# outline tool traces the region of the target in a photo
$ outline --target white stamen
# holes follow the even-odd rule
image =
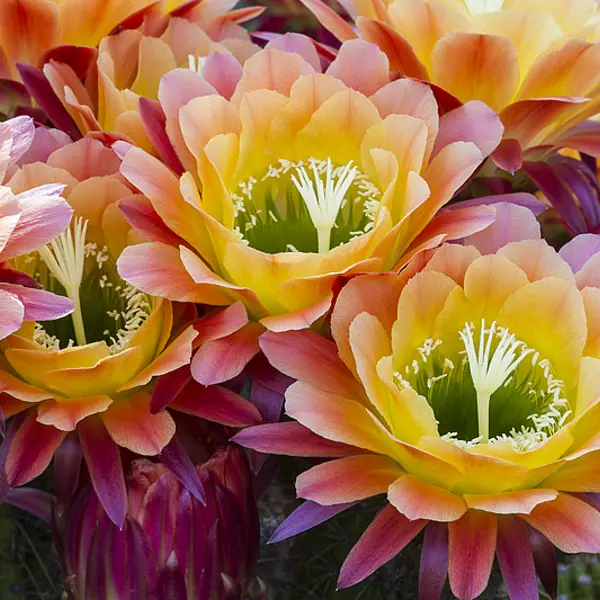
[[[76,218],[73,225],[73,229],[69,228],[46,246],[40,249],[39,253],[51,273],[64,288],[67,295],[74,305],[72,317],[77,343],[83,345],[87,344],[83,321],[80,298],[80,288],[83,277],[86,253],[86,244],[85,240],[87,232],[88,221],[81,218]]]
[[[527,355],[533,352],[506,330],[502,330],[499,343],[490,358],[492,341],[496,336],[497,329],[495,321],[488,331],[485,327],[485,320],[482,319],[479,348],[476,353],[471,325],[467,325],[459,334],[464,344],[469,364],[470,371],[477,396],[477,404],[479,433],[484,443],[489,442],[489,418],[490,400],[493,393],[501,387],[506,380],[517,368]],[[520,354],[515,353],[521,348]]]
[[[188,65],[189,69],[197,73],[202,77],[205,64],[207,60],[207,57],[196,57],[190,53],[188,56]]]
[[[504,0],[464,0],[471,15],[481,15],[490,12],[496,12],[501,10],[504,2]]]
[[[318,234],[318,251],[322,254],[330,251],[331,237],[331,232],[333,228],[343,201],[357,174],[357,168],[352,166],[352,161],[343,168],[341,172],[336,173],[338,180],[334,184],[334,170],[330,159],[328,159],[326,167],[324,184],[320,174],[314,163],[312,164],[313,178],[312,180],[304,166],[295,168],[298,176],[292,175],[291,179],[302,197],[307,207],[309,214]]]

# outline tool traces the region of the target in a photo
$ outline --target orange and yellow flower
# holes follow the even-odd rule
[[[494,225],[493,234],[476,234],[469,241],[476,245],[443,245],[410,281],[395,275],[363,275],[352,280],[342,289],[333,311],[331,327],[334,343],[312,332],[267,333],[260,339],[263,350],[275,368],[298,380],[286,392],[286,411],[296,422],[261,426],[238,433],[237,442],[255,449],[303,456],[342,457],[315,466],[297,478],[297,494],[307,501],[287,529],[303,530],[365,498],[386,493],[388,503],[365,532],[341,568],[340,587],[354,585],[385,563],[426,527],[421,585],[429,586],[429,598],[438,598],[448,572],[452,591],[460,600],[472,600],[485,590],[496,553],[511,598],[538,598],[534,560],[553,545],[565,552],[600,552],[600,513],[592,493],[600,492],[598,470],[600,347],[599,236],[581,236],[558,254],[541,239],[525,239],[505,244],[502,230]],[[519,208],[511,207],[514,229],[540,236],[538,225]],[[545,584],[552,579],[543,568],[540,574]]]
[[[216,305],[229,305],[241,300],[254,322],[248,335],[255,339],[262,326],[274,330],[301,329],[317,322],[330,308],[333,284],[340,275],[365,271],[378,272],[401,267],[412,252],[487,226],[494,219],[494,208],[482,207],[451,212],[431,222],[501,139],[502,127],[495,113],[481,103],[470,103],[439,120],[437,102],[428,86],[409,80],[390,82],[388,59],[374,45],[358,40],[346,44],[326,74],[320,73],[320,64],[313,43],[301,36],[286,36],[247,60],[243,70],[211,69],[211,61],[221,61],[219,53],[209,56],[210,83],[198,73],[173,72],[164,78],[166,130],[181,162],[188,171],[181,178],[139,148],[128,150],[120,172],[150,200],[158,218],[180,238],[177,244],[172,237],[127,249],[119,260],[119,273],[134,286],[154,295]],[[126,211],[129,222],[147,231],[147,215],[138,215],[132,202]]]
[[[8,185],[16,192],[33,184],[63,182],[67,186],[63,195],[74,211],[71,227],[47,246],[15,261],[14,265],[60,296],[69,298],[75,307],[71,317],[51,322],[26,322],[21,329],[0,342],[0,403],[4,416],[16,415],[9,435],[5,469],[9,485],[21,485],[39,475],[49,463],[55,451],[70,431],[76,430],[97,492],[103,499],[118,500],[110,488],[119,485],[120,462],[119,446],[142,455],[157,455],[169,443],[175,432],[175,422],[166,411],[153,414],[150,407],[151,382],[157,377],[189,364],[196,332],[181,319],[183,311],[168,300],[152,297],[126,284],[116,273],[116,260],[126,244],[137,239],[118,210],[117,201],[133,194],[118,172],[120,161],[114,153],[95,140],[84,138],[52,152],[46,161],[26,164],[13,175]],[[118,522],[121,518],[112,511],[111,518]]]
[[[250,34],[238,23],[258,15],[262,10],[217,11],[218,5],[210,9],[210,3],[202,2],[185,10],[180,9],[174,14],[162,14],[179,8],[173,3],[154,7],[140,27],[100,39],[95,69],[88,71],[87,78],[82,82],[76,68],[77,64],[67,53],[50,58],[43,68],[44,74],[81,132],[98,131],[120,134],[152,153],[153,145],[144,126],[144,111],[152,110],[152,104],[146,101],[159,99],[161,78],[171,71],[183,68],[195,70],[202,66],[206,56],[212,52],[218,52],[228,57],[239,70],[245,60],[260,49],[250,41]],[[138,111],[140,97],[146,102],[144,108]]]
[[[596,0],[559,0],[552,2],[532,0],[351,0],[342,4],[351,11],[362,37],[377,44],[390,57],[392,68],[405,76],[424,80],[446,91],[461,103],[476,99],[483,101],[499,113],[506,127],[505,138],[518,141],[523,150],[539,145],[561,144],[563,135],[575,125],[599,112],[600,100],[600,75],[596,66],[600,56],[600,16]],[[358,35],[352,27],[319,0],[302,0],[340,40],[352,39]]]

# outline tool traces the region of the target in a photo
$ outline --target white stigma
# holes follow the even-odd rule
[[[74,308],[72,316],[77,343],[82,346],[87,343],[83,321],[80,298],[80,289],[84,273],[86,237],[88,221],[81,218],[76,218],[73,225],[73,229],[69,228],[46,246],[39,249],[39,253],[52,275],[64,288],[69,299],[73,302]]]
[[[478,424],[481,440],[486,444],[489,440],[489,418],[490,400],[493,393],[499,389],[524,359],[532,350],[526,348],[525,344],[517,339],[505,329],[497,328],[494,321],[488,331],[485,327],[485,320],[482,319],[478,350],[476,352],[472,329],[472,325],[467,325],[459,334],[464,344],[471,374],[477,397]],[[492,342],[498,334],[500,340],[493,354],[491,352]],[[522,351],[517,355],[518,348]]]
[[[496,12],[501,10],[503,5],[504,0],[463,0],[472,16],[481,15],[490,12]]]
[[[204,66],[207,60],[207,57],[196,57],[190,53],[188,56],[188,65],[189,69],[197,73],[202,76],[203,74]]]
[[[337,176],[337,182],[334,183],[334,170],[330,159],[328,159],[325,174],[325,184],[313,161],[312,167],[313,175],[312,179],[304,166],[296,168],[298,178],[293,174],[291,178],[306,205],[311,219],[317,231],[318,237],[318,251],[322,254],[330,251],[331,241],[331,232],[334,226],[340,209],[347,193],[358,173],[357,168],[352,166],[352,161],[345,166]]]

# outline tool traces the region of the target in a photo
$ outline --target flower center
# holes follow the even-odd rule
[[[253,248],[270,253],[292,251],[325,253],[335,247],[346,243],[372,229],[381,202],[381,191],[352,163],[336,166],[329,160],[312,159],[294,162],[281,159],[276,165],[271,165],[261,179],[252,178],[239,184],[232,194],[234,203],[235,229],[243,240]]]
[[[501,10],[503,5],[504,0],[464,0],[465,3],[469,11],[473,16],[477,15],[481,15],[490,12],[496,12]]]
[[[417,351],[418,357],[402,370],[395,373],[397,385],[401,388],[411,387],[426,398],[434,410],[441,436],[465,448],[484,443],[510,442],[517,451],[526,451],[547,439],[563,426],[571,414],[568,402],[563,396],[565,384],[554,376],[550,362],[517,338],[506,329],[498,326],[495,322],[488,328],[483,320],[479,329],[468,323],[458,332],[459,344],[446,343],[447,347],[464,347],[450,357],[445,354],[443,340],[427,340]]]
[[[70,316],[53,322],[36,323],[34,340],[42,346],[55,350],[76,345],[81,346],[91,342],[106,341],[112,354],[123,350],[130,338],[141,326],[152,312],[152,302],[149,297],[124,282],[118,275],[115,263],[106,247],[99,249],[96,243],[86,241],[88,222],[76,217],[73,225],[49,244],[38,251],[39,255],[30,255],[25,261],[25,271],[33,271],[34,276],[47,289],[59,295],[65,295],[73,302],[74,310]]]

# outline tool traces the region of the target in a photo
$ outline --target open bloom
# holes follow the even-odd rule
[[[98,141],[85,138],[53,152],[46,161],[26,164],[14,174],[9,183],[15,190],[31,181],[62,181],[66,183],[65,196],[75,211],[69,229],[45,246],[15,261],[15,265],[48,289],[72,302],[74,309],[70,317],[51,322],[43,318],[27,321],[19,331],[3,340],[0,349],[0,405],[5,416],[17,415],[12,431],[4,443],[8,446],[5,466],[8,484],[16,486],[31,480],[43,471],[68,432],[77,429],[91,476],[99,496],[114,502],[119,499],[120,446],[142,455],[157,455],[171,439],[176,426],[168,413],[150,414],[150,382],[156,377],[188,364],[196,332],[184,326],[194,315],[164,299],[151,297],[128,285],[118,276],[115,263],[123,247],[132,239],[128,227],[116,205],[119,199],[132,193],[118,174],[119,159]],[[110,514],[116,522],[122,522],[122,507]]]
[[[144,118],[148,113],[153,114],[156,109],[148,100],[156,100],[159,93],[159,84],[163,75],[179,68],[196,70],[202,67],[205,58],[209,53],[217,51],[227,60],[233,61],[237,67],[260,48],[250,41],[250,34],[238,23],[254,17],[263,10],[259,7],[250,10],[224,11],[208,10],[211,3],[189,3],[188,9],[168,5],[176,14],[161,14],[160,6],[154,7],[139,28],[125,30],[118,34],[103,38],[99,44],[95,67],[82,74],[81,64],[76,59],[78,49],[51,57],[43,68],[44,74],[81,132],[100,131],[125,136],[148,151],[152,151],[152,144],[144,127]],[[139,112],[138,106],[141,96],[145,100]]]
[[[15,62],[24,62],[36,66],[46,52],[58,45],[87,46],[95,47],[103,37],[107,36],[122,22],[141,10],[155,3],[151,0],[5,0],[0,7],[0,71],[4,77],[18,77],[15,66]]]
[[[357,543],[341,568],[340,587],[356,584],[390,559],[426,527],[421,568],[421,598],[438,599],[448,572],[452,591],[460,600],[472,600],[485,590],[496,553],[511,599],[538,599],[535,565],[550,594],[555,583],[552,544],[565,552],[600,552],[600,514],[594,492],[600,491],[598,461],[600,349],[599,236],[576,238],[559,255],[540,239],[526,239],[504,245],[501,231],[489,236],[478,234],[469,240],[475,245],[443,245],[408,283],[395,275],[366,275],[355,278],[342,289],[333,312],[331,328],[335,344],[312,332],[265,333],[260,342],[271,364],[298,380],[286,393],[286,412],[298,422],[262,426],[239,433],[235,440],[252,448],[287,454],[343,458],[325,462],[298,476],[297,495],[308,500],[284,527],[288,534],[301,531],[372,495],[387,494],[388,502]],[[513,227],[536,234],[536,222],[521,215]]]
[[[217,450],[209,460],[195,468],[206,494],[205,506],[193,497],[162,464],[140,459],[133,461],[127,484],[130,507],[124,527],[120,531],[101,511],[96,495],[89,488],[81,491],[55,520],[56,533],[61,542],[67,592],[72,600],[109,600],[125,597],[135,600],[160,600],[168,597],[183,600],[245,600],[258,552],[258,518],[248,463],[241,449],[230,446]]]
[[[461,102],[477,99],[483,101],[499,113],[506,127],[504,138],[518,141],[523,150],[534,146],[566,143],[576,147],[579,141],[598,151],[598,138],[581,140],[565,134],[574,126],[597,113],[600,101],[600,75],[596,66],[600,52],[599,14],[596,0],[560,0],[544,3],[534,0],[408,0],[370,1],[351,0],[342,3],[352,14],[363,37],[379,45],[392,60],[392,68],[405,76],[429,81]],[[359,34],[319,0],[302,0],[340,40],[352,39]]]
[[[38,283],[9,265],[10,260],[33,251],[47,243],[66,228],[71,218],[72,208],[58,195],[64,190],[62,185],[25,186],[15,194],[8,186],[0,185],[0,340],[18,330],[24,320],[40,319],[49,320],[63,317],[73,310],[71,302],[41,289]],[[27,117],[20,117],[0,124],[0,184],[5,184],[16,163],[29,151],[35,135],[33,120]]]
[[[151,294],[216,305],[244,304],[252,319],[273,330],[300,329],[318,321],[330,308],[333,283],[340,274],[398,268],[418,249],[486,227],[493,219],[494,209],[485,206],[450,212],[438,221],[430,222],[500,140],[502,127],[496,115],[482,103],[469,104],[439,120],[435,99],[428,86],[409,80],[390,82],[388,59],[374,46],[360,39],[346,44],[326,74],[322,74],[313,43],[301,36],[284,37],[249,59],[242,70],[210,69],[210,83],[201,74],[176,72],[164,77],[162,103],[167,119],[166,130],[182,164],[189,170],[180,179],[162,164],[138,148],[127,151],[120,172],[150,200],[155,211],[153,219],[130,203],[124,208],[127,220],[155,241],[127,249],[119,260],[119,273],[133,285]],[[206,64],[219,64],[219,53],[210,55]],[[252,336],[261,331],[253,326]]]

